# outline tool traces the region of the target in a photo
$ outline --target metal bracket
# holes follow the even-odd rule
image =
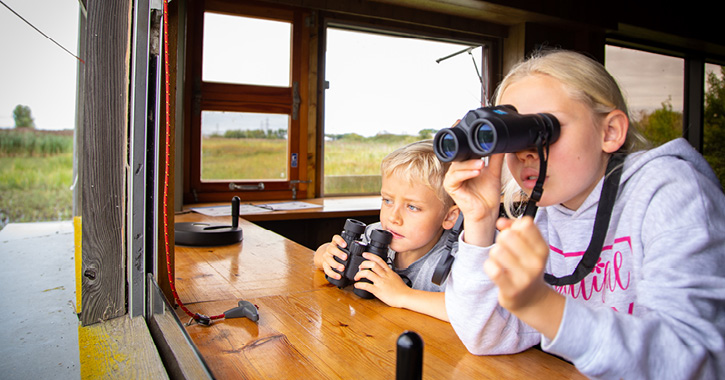
[[[249,191],[262,190],[266,189],[264,183],[261,182],[256,185],[239,185],[232,183],[229,184],[230,191],[231,190],[244,190]]]
[[[290,182],[289,180],[290,187],[292,191],[292,199],[295,200],[297,199],[297,194],[298,188],[297,190],[297,185],[301,183],[311,183],[311,181],[309,180],[302,181],[300,180],[291,180]]]

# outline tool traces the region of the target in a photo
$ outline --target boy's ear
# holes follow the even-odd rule
[[[626,114],[620,110],[614,110],[605,117],[603,121],[604,126],[603,137],[603,151],[607,153],[614,153],[625,143],[629,126],[629,120]]]
[[[442,225],[442,227],[446,230],[453,228],[457,220],[460,213],[460,208],[456,205],[452,205],[449,209],[444,218]]]

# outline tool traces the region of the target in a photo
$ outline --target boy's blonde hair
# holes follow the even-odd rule
[[[410,183],[422,183],[433,191],[446,209],[452,206],[454,202],[444,189],[443,184],[443,180],[451,163],[442,163],[435,155],[432,140],[423,140],[409,144],[394,151],[389,154],[382,160],[381,167],[382,177],[393,175]]]
[[[535,53],[524,61],[514,66],[497,88],[495,96],[495,103],[499,104],[502,95],[510,85],[520,80],[533,75],[546,75],[560,81],[568,92],[571,97],[584,103],[592,110],[593,121],[615,110],[623,111],[629,119],[628,107],[621,91],[616,81],[609,73],[602,64],[582,54],[570,51],[560,50],[542,50]],[[509,175],[502,179],[504,186],[504,202],[507,213],[514,214],[513,205],[516,199],[521,200],[521,191],[513,178]],[[647,147],[647,142],[634,127],[630,125],[625,142],[619,150],[620,153],[629,153]]]

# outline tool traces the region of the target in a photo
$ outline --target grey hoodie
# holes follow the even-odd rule
[[[556,337],[550,341],[497,304],[497,289],[481,269],[491,247],[476,247],[459,240],[459,249],[446,288],[446,309],[455,331],[471,353],[482,355],[516,353],[540,343],[544,350],[569,360],[584,374],[593,378],[656,379],[725,378],[725,197],[715,175],[704,159],[684,139],[677,139],[653,150],[631,154],[625,161],[619,191],[600,259],[594,270],[578,284],[554,288],[567,297],[563,318]],[[579,209],[574,211],[558,206],[539,208],[535,221],[551,248],[546,272],[559,277],[571,274],[589,244],[602,185],[601,180]]]

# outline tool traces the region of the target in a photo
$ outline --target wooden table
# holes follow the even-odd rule
[[[322,272],[314,269],[312,251],[270,231],[241,219],[240,224],[244,232],[244,240],[237,244],[220,247],[192,247],[176,246],[176,285],[181,301],[193,312],[208,315],[220,314],[236,306],[240,298],[258,305],[260,319],[257,323],[245,318],[220,320],[207,327],[196,324],[187,327],[188,332],[215,376],[220,379],[337,379],[341,378],[390,379],[395,378],[396,362],[396,342],[399,335],[408,329],[417,332],[424,341],[424,379],[585,378],[572,365],[536,349],[531,349],[516,355],[476,356],[467,352],[449,323],[411,311],[389,307],[378,300],[361,300],[349,289],[341,290],[327,283]],[[177,216],[176,222],[198,222],[227,223],[225,218],[214,218],[192,213]],[[185,322],[190,319],[178,308],[179,317]]]

